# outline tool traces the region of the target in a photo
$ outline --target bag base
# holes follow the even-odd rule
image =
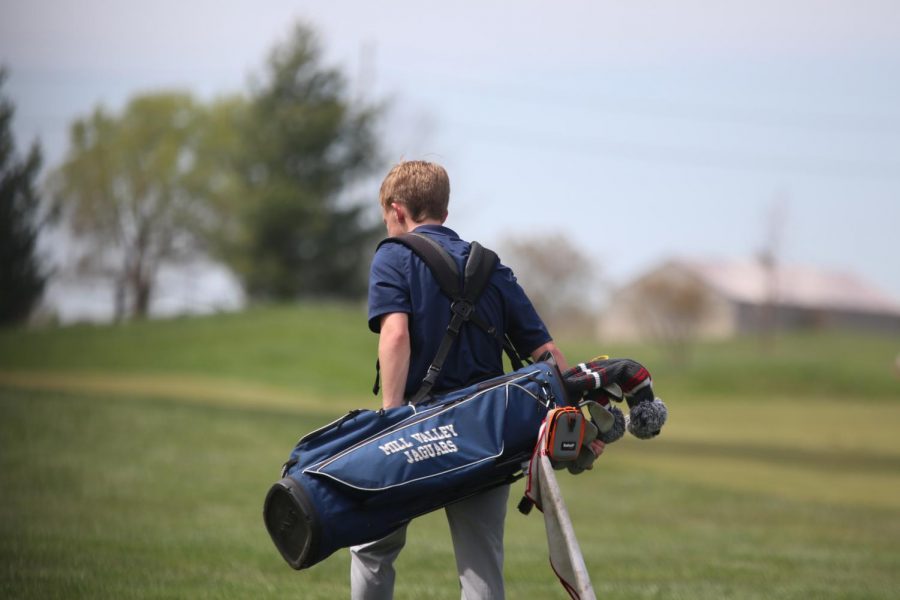
[[[307,559],[312,554],[319,537],[318,520],[304,490],[291,478],[285,477],[273,485],[266,496],[263,512],[265,525],[278,550],[291,567],[298,570],[305,568]]]

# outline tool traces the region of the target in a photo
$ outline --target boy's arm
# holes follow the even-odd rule
[[[537,361],[545,352],[550,352],[556,361],[558,369],[563,372],[569,369],[567,362],[561,351],[552,340],[540,346],[531,352],[531,359]]]
[[[382,395],[382,407],[385,409],[398,407],[404,405],[404,392],[410,364],[410,340],[408,326],[408,314],[400,312],[383,315],[381,319],[378,352],[380,366]]]

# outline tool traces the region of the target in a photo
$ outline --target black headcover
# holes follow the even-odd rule
[[[572,397],[584,397],[596,400],[600,394],[617,401],[626,400],[631,412],[626,420],[626,429],[640,439],[648,439],[658,435],[668,416],[667,406],[654,395],[650,374],[644,366],[631,359],[601,358],[586,363],[582,363],[567,371],[563,375],[565,387]],[[621,395],[617,394],[616,389],[621,390]]]

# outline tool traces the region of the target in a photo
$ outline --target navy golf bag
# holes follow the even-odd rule
[[[414,518],[485,490],[516,480],[534,449],[540,425],[549,409],[568,404],[560,373],[552,362],[538,362],[503,376],[442,395],[434,396],[419,404],[379,411],[356,410],[300,439],[284,467],[281,480],[272,486],[264,503],[264,519],[267,530],[284,559],[295,569],[305,569],[323,560],[338,549],[379,539]]]

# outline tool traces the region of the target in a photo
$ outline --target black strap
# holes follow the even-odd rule
[[[428,236],[412,232],[397,237],[384,239],[380,244],[395,242],[405,245],[415,252],[426,264],[434,275],[443,293],[455,301],[461,298],[474,305],[489,281],[499,259],[495,253],[476,242],[471,242],[469,256],[465,265],[463,289],[466,293],[461,293],[459,275],[455,260],[443,247]],[[502,336],[473,310],[469,319],[483,330],[493,336],[504,350],[511,354],[510,359],[515,369],[521,368],[523,364],[508,337]]]
[[[470,247],[470,253],[465,268],[465,296],[474,305],[482,292],[486,287],[495,269],[499,259],[494,252],[481,246],[478,242],[471,242]],[[469,319],[485,332],[494,337],[509,357],[514,370],[520,369],[524,366],[509,337],[498,332],[495,327],[489,324],[480,317],[474,309]]]
[[[457,298],[461,296],[459,272],[455,260],[435,241],[426,235],[414,233],[406,233],[399,236],[383,240],[378,246],[392,241],[402,243],[415,252],[428,266],[435,277],[442,291],[450,298]]]
[[[465,265],[461,288],[459,272],[453,257],[436,242],[427,236],[416,233],[407,233],[400,236],[385,239],[378,245],[395,242],[405,245],[418,255],[430,269],[443,293],[451,299],[451,319],[444,336],[419,388],[411,400],[414,405],[427,397],[437,380],[444,362],[449,354],[463,324],[470,321],[496,339],[508,356],[514,369],[520,369],[523,364],[511,341],[487,323],[476,313],[475,304],[488,283],[499,259],[495,253],[476,242],[471,242],[469,255]],[[372,391],[377,395],[379,386],[379,366],[376,361],[376,381]]]

